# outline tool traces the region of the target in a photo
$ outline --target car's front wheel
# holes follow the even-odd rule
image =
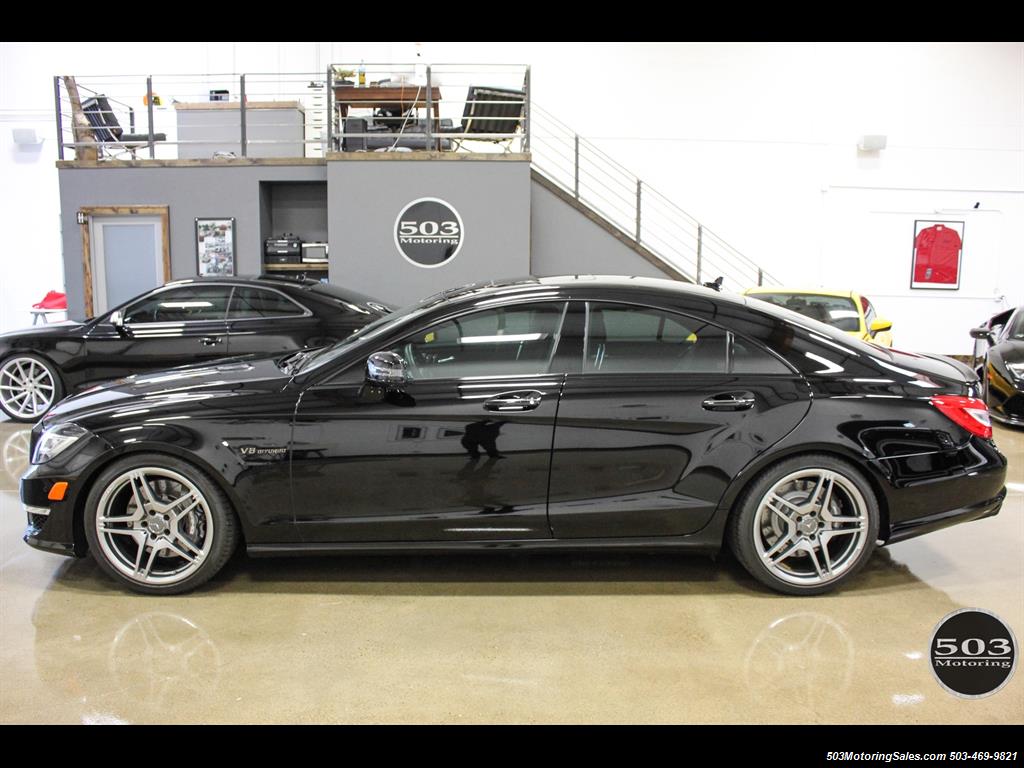
[[[749,573],[772,589],[789,594],[808,595],[829,591],[850,578],[864,566],[874,549],[879,529],[878,501],[867,479],[850,463],[831,456],[813,454],[790,458],[766,469],[741,497],[730,521],[729,534],[731,548]]]
[[[215,575],[229,559],[238,542],[237,520],[225,494],[203,471],[180,459],[158,454],[144,454],[119,460],[102,472],[94,484],[86,500],[85,530],[92,555],[103,571],[135,591],[152,594],[174,594],[192,590]]]
[[[60,377],[52,363],[41,357],[31,354],[20,354],[6,358],[0,365],[0,409],[12,420],[22,422],[34,422],[43,416],[64,395]]]

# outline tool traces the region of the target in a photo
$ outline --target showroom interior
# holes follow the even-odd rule
[[[1024,622],[1024,359],[1013,357],[1024,336],[1024,225],[1024,43],[93,43],[0,43],[0,214],[12,244],[0,261],[0,655],[0,723],[773,723],[1018,724],[1024,721],[1024,683],[1011,675],[983,698],[954,694],[933,667],[932,638],[942,619],[964,608],[992,613],[1020,638]],[[83,488],[61,544],[40,540],[51,513],[34,500],[30,475],[56,503],[69,485],[36,466],[42,428],[73,412],[60,399],[110,393],[113,425],[147,435],[160,384],[123,406],[133,375],[156,380],[178,365],[229,359],[176,390],[171,408],[203,407],[205,385],[231,389],[219,421],[259,470],[243,494],[187,482],[172,462],[161,477],[227,508],[258,496],[266,530],[302,519],[302,504],[344,506],[352,485],[381,486],[374,500],[448,494],[436,478],[422,491],[416,470],[377,463],[371,435],[355,471],[329,479],[304,441],[346,439],[314,409],[336,408],[329,394],[302,394],[289,420],[272,424],[277,390],[235,372],[265,354],[298,355],[280,392],[302,380],[302,355],[316,348],[324,361],[395,322],[427,296],[457,303],[469,284],[489,284],[477,308],[532,289],[538,301],[565,301],[551,341],[561,355],[578,305],[582,357],[614,290],[691,291],[726,317],[770,302],[790,317],[830,323],[838,335],[818,340],[853,357],[876,355],[895,378],[919,369],[917,400],[967,396],[991,429],[957,420],[1005,467],[1005,494],[949,527],[936,508],[921,531],[898,535],[897,514],[881,505],[875,547],[833,591],[779,595],[731,549],[688,552],[658,545],[545,548],[307,547],[303,557],[259,557],[287,547],[257,541],[242,523],[229,551],[195,549],[199,560],[224,560],[190,592],[140,595],[96,560],[104,523],[86,531],[100,488]],[[391,435],[412,453],[446,450],[465,464],[449,476],[499,531],[533,523],[486,488],[490,472],[512,471],[493,441],[547,428],[531,479],[544,475],[534,513],[548,522],[583,502],[558,501],[560,428],[574,411],[547,398],[533,415],[504,414],[447,434],[449,448],[426,446],[439,415]],[[144,340],[138,299],[173,283],[191,300],[176,303],[174,356],[135,360],[140,344],[78,360],[91,339]],[[188,316],[217,284],[229,286],[222,310],[230,321],[248,290],[250,322],[274,300],[321,324],[300,339],[285,328],[288,311],[246,333],[203,319],[191,341]],[[830,400],[864,423],[889,397],[878,374],[858,374],[864,397],[812,385],[773,413]],[[170,554],[180,511],[152,500],[137,503],[150,536],[166,535]],[[396,411],[414,412],[410,397],[373,371],[393,363],[373,356],[358,368]],[[195,415],[176,415],[161,424],[177,463],[207,450],[182,438]],[[612,455],[649,411],[603,416]],[[755,485],[746,484],[717,501],[725,541]],[[785,441],[796,426],[777,423],[728,433],[748,442]],[[660,489],[703,499],[712,480],[674,477]],[[651,465],[616,465],[610,474],[648,482],[664,456],[651,451]],[[460,389],[463,399],[494,394],[476,368]],[[675,445],[701,424],[672,423],[657,440]],[[699,351],[708,331],[686,327],[678,344]],[[77,427],[54,437],[54,452],[85,440]],[[728,372],[739,371],[737,334],[728,330]],[[919,420],[898,419],[904,451]],[[938,476],[921,481],[921,498],[935,499]],[[958,390],[928,391],[954,372]],[[830,452],[822,420],[814,455]],[[148,551],[130,546],[136,574]],[[535,409],[519,399],[491,410]],[[124,461],[134,436],[111,448]],[[523,350],[540,335],[518,331]],[[307,532],[325,519],[309,511]]]

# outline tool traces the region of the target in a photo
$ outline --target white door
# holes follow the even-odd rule
[[[136,296],[164,283],[163,245],[162,240],[162,219],[158,216],[133,215],[129,216],[92,216],[90,223],[90,230],[94,309],[96,316]]]

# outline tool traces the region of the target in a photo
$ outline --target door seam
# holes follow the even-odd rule
[[[548,475],[547,480],[545,498],[545,517],[551,540],[555,538],[550,516],[550,492],[557,426],[557,422],[561,399],[567,378],[567,374],[563,373],[560,381],[551,437],[551,443],[549,453]]]

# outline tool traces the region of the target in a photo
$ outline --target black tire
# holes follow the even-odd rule
[[[23,423],[33,423],[37,421],[64,397],[64,386],[59,372],[54,364],[44,357],[31,353],[19,353],[9,355],[0,362],[0,385],[9,386],[12,381],[3,373],[9,366],[17,361],[31,361],[45,370],[49,377],[53,388],[51,398],[48,405],[44,409],[30,415],[20,413],[14,408],[10,407],[6,401],[10,394],[10,389],[0,393],[0,410],[12,421]]]
[[[879,531],[879,508],[876,496],[864,474],[849,462],[827,454],[805,454],[784,460],[763,470],[735,503],[728,525],[727,538],[731,549],[744,568],[756,579],[775,591],[792,595],[814,595],[830,591],[851,579],[864,567],[873,552]],[[820,507],[826,493],[830,493],[828,511],[823,517]],[[831,488],[817,484],[814,472],[820,478],[831,478]],[[783,499],[766,506],[772,490]],[[776,557],[778,561],[771,567],[766,561]],[[814,512],[816,493],[819,510]]]
[[[225,493],[205,472],[186,461],[164,454],[143,453],[123,458],[105,469],[95,480],[86,499],[84,525],[91,554],[103,571],[133,591],[148,594],[177,594],[191,591],[207,581],[220,571],[236,549],[240,538],[237,518]],[[157,507],[144,506],[143,519],[150,522],[116,523],[119,534],[100,537],[96,519],[102,510],[127,505],[122,514],[131,515],[139,506],[136,502],[142,493],[166,508],[169,499],[179,498],[183,490],[194,498],[197,490],[201,499],[183,520],[204,535],[186,538],[181,534],[174,516],[192,503],[189,498],[163,515],[156,515]],[[128,473],[140,473],[145,477],[146,491],[133,480],[125,480]],[[168,530],[156,533],[150,531],[148,526],[160,524],[158,518],[164,520]],[[167,572],[180,565],[182,573],[163,576],[157,569],[159,563]],[[191,562],[171,551],[169,544],[193,558]],[[143,559],[153,568],[144,577],[140,570]],[[133,550],[137,561],[131,564]],[[129,574],[134,564],[134,575]]]

